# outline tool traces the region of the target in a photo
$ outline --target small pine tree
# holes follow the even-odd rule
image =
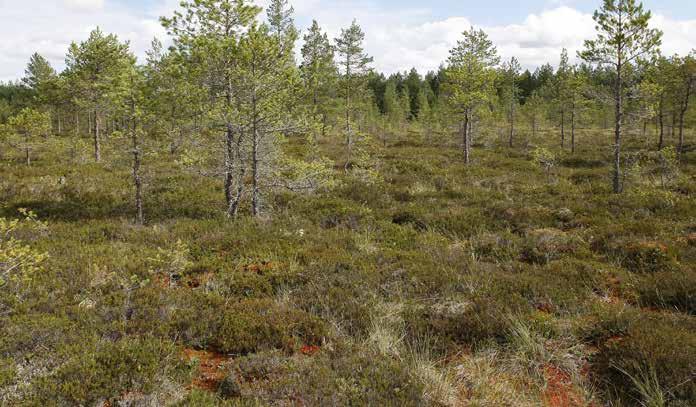
[[[32,160],[32,153],[40,143],[41,139],[46,137],[51,130],[51,121],[50,116],[47,112],[42,112],[29,108],[25,108],[18,114],[10,119],[8,124],[12,132],[18,139],[16,145],[24,152],[26,165],[30,167]]]

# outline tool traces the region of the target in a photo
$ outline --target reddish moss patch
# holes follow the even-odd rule
[[[315,345],[304,345],[300,350],[301,353],[308,356],[312,356],[320,351],[320,347]]]
[[[275,270],[278,268],[278,264],[271,262],[263,261],[265,262],[248,264],[242,267],[243,271],[251,273],[259,274],[261,275]]]
[[[543,395],[543,399],[547,407],[579,407],[585,405],[573,385],[570,375],[553,365],[546,365],[544,368],[544,375],[547,385]]]
[[[217,390],[220,384],[227,375],[227,368],[231,362],[232,358],[222,354],[213,352],[196,350],[187,348],[183,352],[182,358],[187,362],[198,361],[198,375],[192,381],[189,387],[213,392]]]

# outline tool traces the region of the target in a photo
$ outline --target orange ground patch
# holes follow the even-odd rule
[[[232,358],[225,355],[207,351],[201,351],[187,348],[183,352],[183,359],[188,362],[196,360],[199,362],[198,376],[193,379],[190,388],[195,388],[210,391],[216,391],[219,385],[225,378],[227,374],[227,368],[231,362]]]
[[[320,347],[319,346],[311,345],[304,345],[300,350],[301,353],[308,356],[311,356],[315,354],[320,351]]]
[[[277,268],[278,265],[272,262],[268,262],[264,261],[265,262],[250,264],[243,266],[243,271],[248,272],[259,274],[264,274],[264,273],[272,271]]]
[[[555,366],[551,365],[544,366],[544,374],[547,384],[543,397],[546,406],[551,407],[580,407],[585,405],[574,387],[570,376]]]

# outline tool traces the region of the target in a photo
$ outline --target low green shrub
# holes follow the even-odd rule
[[[645,315],[631,323],[623,333],[599,344],[599,351],[591,357],[590,362],[592,376],[597,384],[608,394],[614,395],[626,404],[633,404],[636,400],[647,402],[645,394],[637,386],[636,379],[640,382],[647,372],[654,371],[659,389],[670,405],[696,405],[696,382],[694,378],[694,363],[696,359],[696,321],[685,317],[662,315]]]
[[[263,352],[248,355],[235,359],[235,367],[242,378],[246,381],[254,381],[267,380],[273,375],[281,372],[288,367],[289,363],[284,356],[275,351]]]
[[[411,373],[407,365],[395,359],[377,354],[371,349],[357,347],[330,358],[314,358],[312,364],[299,367],[290,382],[286,383],[283,393],[291,392],[293,399],[304,405],[381,406],[421,406],[425,404],[423,397],[423,386]]]
[[[211,346],[219,352],[231,354],[246,354],[265,349],[286,349],[291,350],[297,345],[305,344],[310,345],[320,344],[326,335],[326,327],[319,319],[303,311],[280,305],[271,300],[251,299],[229,305],[218,311],[222,314],[220,318],[219,325],[211,341]],[[296,345],[295,339],[302,341]]]
[[[589,313],[579,318],[575,321],[575,334],[581,342],[597,346],[602,344],[613,338],[622,337],[626,335],[630,329],[640,317],[640,313],[637,309],[624,305],[620,304],[600,303],[593,306]]]
[[[238,381],[237,374],[233,371],[229,371],[225,377],[219,384],[217,389],[217,393],[224,399],[228,399],[237,398],[242,395],[241,391],[241,387]]]
[[[675,269],[678,265],[675,257],[671,250],[665,245],[657,242],[645,241],[640,241],[636,242],[631,242],[619,248],[619,252],[621,256],[621,264],[631,271],[642,273],[652,273],[662,271],[670,271]]]
[[[601,230],[592,240],[590,246],[593,251],[603,254],[610,260],[634,273],[649,273],[675,270],[679,266],[675,249],[667,244],[655,239],[653,235],[660,226],[651,221],[637,221],[629,224],[620,226],[614,225]]]
[[[86,343],[74,345],[67,360],[49,375],[38,378],[34,383],[31,390],[33,402],[63,405],[91,405],[103,401],[116,401],[128,393],[137,393],[146,395],[155,390],[165,380],[170,380],[175,368],[182,366],[178,363],[177,349],[167,341],[132,337],[115,342],[106,342],[102,341],[91,344]],[[163,374],[168,371],[168,376]]]
[[[17,377],[17,367],[13,359],[9,358],[0,358],[0,390],[4,387],[12,385],[16,381]],[[2,401],[1,397],[0,401]]]
[[[462,299],[433,304],[428,306],[418,305],[411,305],[404,307],[401,314],[405,324],[405,339],[409,344],[416,346],[427,339],[431,344],[432,350],[443,354],[453,350],[463,345],[472,348],[483,346],[491,342],[500,343],[505,342],[509,322],[507,316],[519,313],[524,310],[531,311],[531,307],[525,305],[526,301],[516,295],[499,291],[493,287],[471,298]]]
[[[640,276],[634,284],[638,295],[638,300],[642,306],[647,307],[674,310],[693,315],[696,315],[696,270],[692,270],[685,269],[671,272],[658,272],[651,274]]]
[[[581,239],[560,230],[547,228],[548,229],[538,229],[528,232],[522,243],[522,247],[520,255],[522,260],[529,263],[538,264],[547,264],[552,261],[561,259],[565,255],[572,253],[577,253],[582,247],[583,243]]]

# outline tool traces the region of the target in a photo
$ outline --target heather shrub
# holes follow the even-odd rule
[[[696,384],[693,379],[693,369],[696,358],[696,335],[694,331],[696,324],[693,320],[684,317],[667,315],[647,315],[633,321],[622,333],[599,344],[599,351],[590,360],[594,380],[601,386],[610,397],[615,397],[626,403],[632,403],[638,400],[645,402],[644,397],[634,379],[643,377],[653,370],[659,388],[668,404],[689,405],[696,402]]]
[[[31,388],[32,398],[36,402],[72,405],[94,404],[98,402],[115,400],[127,393],[136,393],[147,395],[155,391],[162,382],[171,378],[163,375],[165,371],[170,370],[178,365],[175,347],[168,343],[157,339],[148,339],[131,338],[113,342],[99,342],[76,344],[70,350],[67,360],[47,376],[40,377]]]
[[[211,341],[211,346],[222,353],[245,354],[266,349],[285,349],[292,350],[296,345],[305,344],[313,345],[320,344],[327,332],[323,322],[317,318],[303,311],[276,304],[271,300],[244,300],[238,303],[231,304],[224,308],[221,314],[218,327]]]

